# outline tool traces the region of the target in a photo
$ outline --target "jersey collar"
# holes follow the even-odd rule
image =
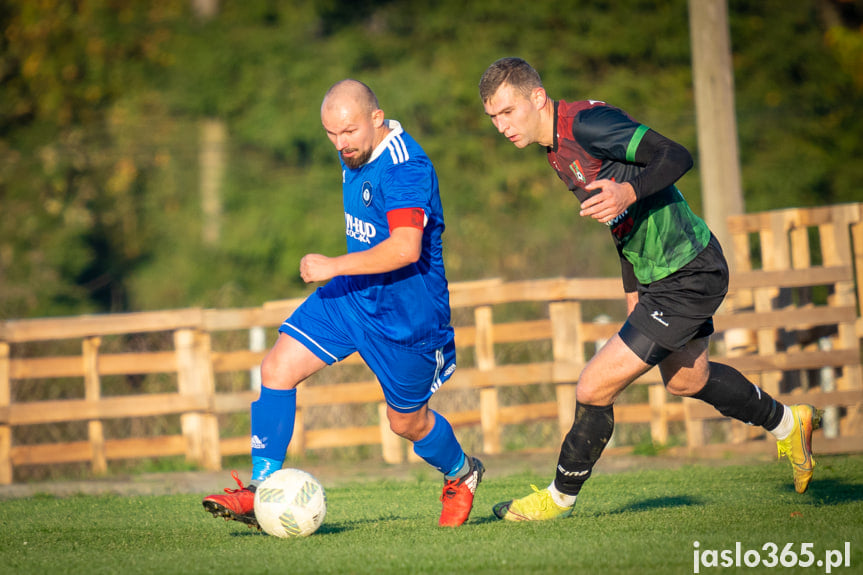
[[[386,137],[382,140],[374,150],[366,165],[376,160],[387,148],[390,142],[395,138],[399,136],[403,133],[403,129],[400,123],[395,120],[384,120],[385,123],[390,130]]]
[[[556,152],[558,149],[558,116],[559,104],[560,100],[554,100],[554,109],[553,132],[553,143],[551,147],[547,147],[547,153]]]

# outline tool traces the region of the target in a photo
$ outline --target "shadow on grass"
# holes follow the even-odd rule
[[[675,496],[673,497],[659,497],[631,503],[617,509],[606,511],[600,511],[593,509],[589,511],[580,511],[577,504],[574,515],[584,516],[613,515],[636,512],[702,505],[705,503],[695,498],[686,496]],[[502,522],[500,520],[492,514],[485,516],[479,516],[474,512],[469,520],[469,524],[485,524]]]
[[[682,507],[697,506],[705,504],[696,498],[688,496],[666,496],[664,497],[657,497],[631,503],[615,510],[611,510],[602,514],[607,515],[614,515],[634,512],[649,511]]]
[[[337,524],[333,525],[325,523],[315,532],[310,536],[327,535],[333,535],[338,534],[352,530],[354,528],[348,525]],[[252,528],[242,531],[237,531],[230,533],[230,536],[239,538],[250,537],[271,537],[262,530]]]
[[[614,515],[634,512],[647,511],[662,509],[703,505],[703,502],[695,498],[684,496],[678,496],[674,497],[659,497],[631,503],[617,509],[608,511],[600,511],[593,509],[589,511],[580,511],[577,504],[574,515],[582,516]],[[479,525],[493,523],[499,523],[503,521],[492,514],[486,515],[477,514],[475,509],[468,522],[470,524]]]
[[[260,531],[254,528],[249,528],[242,531],[234,531],[229,533],[229,537],[267,537],[268,535],[264,532],[262,530]]]
[[[329,525],[325,523],[316,531],[316,534],[327,535],[331,535],[338,534],[349,531],[353,530],[353,526],[342,524]]]
[[[816,477],[812,480],[806,493],[798,496],[801,503],[823,506],[836,505],[863,501],[863,485],[835,479],[824,479],[820,480]],[[792,483],[782,486],[785,492],[794,493],[794,487]]]
[[[466,524],[481,524],[496,523],[500,523],[504,520],[497,518],[494,514],[490,514],[486,516],[472,513],[471,516]]]

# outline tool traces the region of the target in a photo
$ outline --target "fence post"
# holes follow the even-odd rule
[[[387,463],[395,464],[403,462],[402,439],[390,429],[389,422],[387,415],[387,405],[385,401],[378,404],[379,423],[381,438],[383,460]]]
[[[84,338],[82,342],[82,351],[85,386],[85,400],[93,402],[101,401],[101,381],[99,371],[99,349],[101,345],[101,337],[94,336]],[[96,419],[88,421],[88,436],[92,451],[91,467],[93,474],[100,475],[107,473],[107,462],[103,424],[101,420]]]
[[[180,329],[174,332],[175,351],[177,355],[178,387],[181,395],[203,398],[212,401],[214,394],[214,380],[211,363],[209,359],[210,341],[209,334],[191,329]],[[221,461],[218,437],[218,426],[215,415],[197,411],[181,414],[181,425],[186,444],[186,460],[208,469],[217,470],[221,468]]]
[[[794,216],[789,233],[791,260],[791,267],[795,270],[812,268],[811,255],[811,248],[809,237],[808,228],[802,224],[801,217],[806,214],[801,210],[794,210]],[[812,303],[811,286],[797,288],[796,306],[801,307]],[[809,390],[810,384],[809,372],[803,369],[796,374],[801,390],[805,392]],[[790,353],[805,351],[807,346],[798,338],[787,346],[786,351]]]
[[[824,413],[822,423],[825,437],[830,438],[835,438],[839,436],[839,411],[837,406],[824,406]],[[820,381],[821,391],[825,393],[836,391],[834,368],[830,366],[821,367],[820,374]],[[829,337],[819,337],[819,350],[828,351],[832,349],[832,343]]]
[[[491,454],[501,453],[501,431],[499,419],[499,406],[498,391],[496,387],[485,387],[480,390],[480,411],[481,427],[483,435],[483,452]],[[491,371],[495,368],[492,308],[489,304],[474,309],[475,325],[476,330],[475,353],[478,371]]]
[[[11,457],[11,426],[8,421],[0,423],[0,484],[7,485],[13,483],[13,469]],[[11,386],[10,377],[9,344],[5,342],[0,342],[0,410],[10,410],[11,406]]]
[[[761,241],[762,269],[766,271],[790,270],[790,251],[786,237],[787,230],[786,221],[786,212],[779,211],[770,214],[770,228],[762,230],[759,235]],[[787,305],[788,298],[779,288],[770,287],[755,289],[755,312],[768,312],[781,309]],[[757,329],[756,338],[758,347],[757,354],[767,356],[776,354],[779,335],[777,328]],[[765,371],[761,374],[760,387],[770,394],[776,396],[780,391],[780,385],[782,378],[782,371]]]
[[[704,446],[705,442],[705,431],[704,420],[693,417],[692,408],[698,404],[699,400],[689,397],[682,397],[688,451],[695,455],[697,448]]]
[[[266,332],[263,326],[254,326],[249,329],[249,350],[255,352],[261,352],[266,350]],[[250,370],[250,389],[257,392],[261,391],[261,374],[260,365],[257,365]]]
[[[863,316],[863,205],[858,205],[858,221],[851,225],[853,260],[853,268],[856,273],[856,278],[857,294],[856,292],[858,320]]]
[[[215,375],[211,355],[212,345],[210,332],[195,330],[194,335],[194,342],[196,373],[198,377],[198,392],[206,398],[208,407],[207,412],[200,414],[201,422],[201,430],[202,466],[208,470],[221,470],[221,453],[219,433],[218,417],[211,411],[215,398]]]
[[[559,301],[549,303],[549,312],[552,328],[552,355],[555,363],[574,363],[584,366],[585,358],[582,324],[582,307],[579,301]],[[576,382],[557,383],[555,388],[558,407],[558,420],[561,439],[565,437],[573,424],[576,405]]]
[[[823,260],[825,266],[855,265],[854,258],[852,254],[852,247],[849,236],[850,216],[847,206],[839,206],[831,208],[831,223],[820,226],[819,232],[821,241]],[[835,292],[828,300],[828,305],[837,306],[854,305],[856,300],[854,281],[841,281],[835,284]],[[840,323],[834,345],[834,349],[859,349],[859,343],[854,324]],[[860,365],[856,366],[845,366],[836,383],[839,390],[858,389],[863,385]]]
[[[305,454],[306,444],[306,431],[304,421],[304,408],[298,404],[295,412],[293,434],[289,444],[287,453],[292,456],[301,457]],[[304,384],[298,388],[298,394],[302,393],[302,387],[308,384]]]
[[[739,224],[741,216],[731,215],[728,219],[731,243],[729,247],[728,260],[729,267],[732,274],[752,271],[752,264],[750,257],[749,232]],[[736,328],[725,331],[720,337],[713,337],[720,355],[731,357],[747,355],[755,352],[757,347],[754,338],[754,331],[742,328]],[[734,313],[754,309],[754,298],[752,290],[742,289],[734,292],[722,302],[717,313],[730,315]],[[690,402],[684,399],[684,410],[686,421],[688,441],[693,440],[697,442],[693,447],[702,446],[704,439],[704,421],[690,419]],[[745,441],[749,433],[744,424],[732,420],[730,430],[731,442]]]
[[[175,352],[177,356],[178,384],[178,392],[183,395],[194,395],[197,390],[194,360],[194,335],[192,329],[181,329],[174,332]],[[201,419],[199,413],[183,413],[181,417],[181,425],[186,447],[186,461],[196,464],[201,464],[203,460],[201,440]]]
[[[853,259],[853,263],[856,277],[856,284],[857,288],[856,297],[857,308],[856,335],[863,338],[863,303],[863,203],[856,206],[858,213],[858,221],[851,225]],[[855,408],[857,414],[851,414],[849,408],[849,414],[848,419],[859,422],[862,418],[863,414],[863,406],[858,404]],[[858,366],[857,371],[857,387],[863,386],[863,371]]]
[[[654,443],[662,445],[667,444],[669,432],[667,408],[667,393],[663,383],[652,383],[648,385],[648,399],[651,415],[650,427],[651,431],[651,438]]]

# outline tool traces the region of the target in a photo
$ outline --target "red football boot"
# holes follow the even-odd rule
[[[203,506],[215,517],[222,517],[226,520],[233,520],[242,522],[251,527],[260,528],[254,513],[254,491],[246,488],[240,479],[236,471],[232,471],[231,475],[240,487],[238,489],[224,488],[225,494],[211,495],[203,499]]]
[[[443,491],[440,499],[443,506],[439,521],[440,526],[456,527],[461,525],[467,520],[472,509],[475,491],[482,478],[484,467],[480,460],[468,455],[469,469],[467,473],[459,478],[451,480],[445,480]]]

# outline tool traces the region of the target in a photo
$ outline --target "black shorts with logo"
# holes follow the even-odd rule
[[[638,302],[619,333],[624,342],[647,363],[655,365],[671,353],[680,349],[691,340],[709,336],[714,332],[712,317],[727,294],[729,278],[728,266],[720,245],[715,236],[711,236],[709,243],[692,261],[676,272],[667,277],[647,285],[638,284]]]

